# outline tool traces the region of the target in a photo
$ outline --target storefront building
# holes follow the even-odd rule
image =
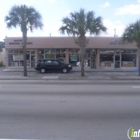
[[[134,68],[138,67],[138,61],[137,48],[135,44],[123,43],[119,37],[89,37],[88,40],[89,40],[86,47],[85,60],[85,64],[88,64],[85,66],[89,66],[97,69],[102,68],[107,68],[111,69],[118,68]],[[29,68],[34,67],[38,59],[42,59],[51,58],[59,59],[61,61],[65,61],[66,63],[70,63],[75,66],[77,65],[77,62],[80,62],[80,57],[79,52],[80,48],[76,43],[74,38],[72,37],[28,37],[27,46],[27,50],[26,59],[27,65]],[[24,64],[23,59],[22,38],[16,37],[6,37],[5,40],[6,49],[5,54],[6,65],[7,69],[8,67],[15,68],[23,67]]]

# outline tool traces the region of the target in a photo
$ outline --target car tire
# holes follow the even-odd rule
[[[63,73],[67,73],[68,71],[68,69],[67,68],[63,68],[62,71]]]
[[[41,73],[45,73],[46,71],[46,69],[45,68],[41,68],[40,71]]]

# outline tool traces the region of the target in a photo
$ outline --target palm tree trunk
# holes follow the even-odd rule
[[[81,52],[80,50],[81,54],[81,76],[82,76],[86,75],[84,73],[84,62],[85,50],[83,46],[81,48]]]
[[[27,33],[25,31],[23,34],[23,49],[24,63],[24,76],[27,76],[27,71],[26,58],[26,51],[27,37]]]
[[[78,38],[79,40],[80,50],[81,64],[81,76],[82,76],[86,75],[84,73],[84,63],[85,51],[85,47],[86,43],[85,45],[86,40],[85,36],[82,36]]]
[[[139,68],[138,66],[139,71],[139,75],[137,76],[140,76],[140,55],[139,57]]]
[[[139,67],[138,65],[139,73],[139,77],[140,75],[140,47],[138,47],[138,63]]]

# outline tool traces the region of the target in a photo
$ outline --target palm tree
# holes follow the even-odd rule
[[[106,31],[106,26],[105,28],[102,22],[102,18],[100,17],[98,17],[96,18],[93,11],[90,11],[86,13],[84,9],[80,9],[80,12],[70,13],[70,17],[64,17],[62,20],[63,25],[60,27],[59,31],[63,34],[65,34],[65,32],[69,35],[73,35],[73,36],[77,35],[78,39],[77,37],[76,41],[80,47],[80,51],[81,65],[81,76],[84,76],[84,64],[85,48],[88,42],[87,38],[86,37],[86,33],[90,33],[91,35],[93,34],[98,35],[102,32],[100,31]]]
[[[38,11],[32,7],[29,7],[25,5],[20,5],[20,6],[18,5],[14,5],[10,10],[10,11],[6,17],[5,18],[6,24],[7,22],[7,26],[8,28],[15,27],[15,29],[18,25],[21,29],[22,35],[23,53],[24,57],[24,76],[27,76],[27,72],[26,59],[26,52],[27,36],[27,32],[28,30],[33,31],[34,28],[38,28],[42,29],[43,25],[41,19],[42,21],[42,17]]]
[[[136,43],[137,48],[138,50],[139,64],[139,77],[140,75],[140,21],[136,21],[135,23],[131,23],[128,27],[127,26],[122,36],[122,40],[125,42],[132,43]]]
[[[1,41],[0,42],[0,52],[2,52],[2,50],[5,46],[5,42]]]

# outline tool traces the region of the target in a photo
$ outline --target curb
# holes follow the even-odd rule
[[[50,81],[48,80],[64,81],[62,80],[71,81],[76,81],[77,80],[84,81],[88,80],[89,81],[95,81],[93,80],[100,81],[104,80],[107,81],[117,81],[122,80],[123,81],[128,80],[126,81],[130,80],[135,81],[140,81],[140,78],[108,78],[110,77],[102,78],[98,78],[94,77],[96,78],[91,77],[93,78],[87,77],[83,77],[79,78],[78,76],[78,78],[76,77],[62,78],[63,77],[59,78],[58,76],[52,77],[51,76],[49,77],[46,76],[42,78],[38,78],[34,77],[36,78],[26,77],[0,77],[0,80],[37,80],[48,81],[46,80]]]
[[[136,80],[133,81],[129,80],[131,81],[125,80],[41,80],[37,79],[39,80],[11,80],[13,81],[8,80],[4,80],[0,81],[2,85],[3,84],[18,84],[16,83],[21,84],[36,84],[51,85],[51,84],[56,85],[65,85],[69,84],[72,85],[76,85],[80,84],[80,85],[82,84],[87,85],[91,84],[89,85],[100,85],[100,86],[109,84],[112,85],[135,85],[133,86],[138,85],[138,86],[140,85],[140,81]]]

